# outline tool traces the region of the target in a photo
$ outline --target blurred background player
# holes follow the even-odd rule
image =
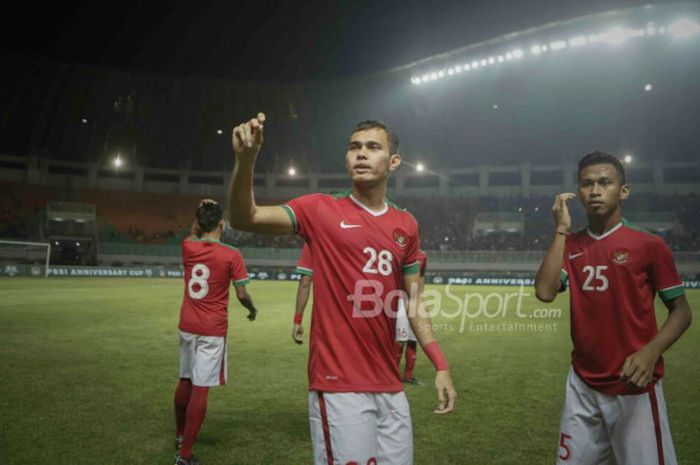
[[[239,302],[249,310],[248,320],[255,320],[257,311],[245,287],[249,280],[244,261],[239,251],[220,242],[224,227],[223,213],[219,203],[206,199],[200,202],[192,228],[192,235],[183,241],[182,250],[185,284],[185,290],[180,315],[179,329],[180,337],[180,380],[175,391],[176,439],[176,465],[195,465],[199,463],[192,454],[192,448],[206,413],[208,391],[209,387],[227,384],[226,338],[228,326],[229,283],[233,282]]]
[[[331,465],[348,462],[411,465],[413,461],[413,436],[410,412],[396,363],[395,308],[389,293],[403,288],[408,294],[409,319],[418,339],[437,370],[435,382],[440,404],[434,413],[443,414],[453,411],[456,395],[446,360],[433,336],[429,317],[419,309],[418,226],[414,216],[386,202],[387,179],[390,173],[399,167],[398,140],[382,122],[368,121],[358,124],[349,137],[345,161],[352,183],[352,193],[332,195],[314,194],[298,197],[283,205],[263,207],[255,204],[252,186],[255,162],[262,145],[264,116],[261,112],[257,117],[234,128],[233,143],[236,159],[231,185],[229,203],[231,222],[237,229],[279,235],[298,233],[309,243],[314,275],[314,314],[311,328],[308,372],[310,381],[309,406],[314,463]]]
[[[296,344],[303,344],[303,328],[302,324],[303,316],[309,297],[311,289],[313,273],[311,253],[307,243],[305,243],[302,249],[301,255],[296,268],[296,272],[301,275],[297,290],[296,299],[296,306],[294,318],[294,322],[292,335]]]
[[[403,300],[399,300],[398,304],[396,328],[396,340],[399,344],[398,351],[399,370],[401,365],[401,360],[405,352],[405,364],[402,382],[416,385],[420,384],[417,379],[413,376],[413,370],[415,366],[417,355],[417,343],[415,335],[409,324],[408,317]],[[420,277],[419,294],[422,295],[424,286],[425,274],[427,263],[427,254],[420,249],[418,257],[420,269]]]
[[[553,241],[538,271],[535,284],[537,298],[550,303],[569,284],[573,349],[560,428],[558,464],[594,465],[602,463],[615,463],[619,465],[677,465],[669,427],[661,380],[664,370],[662,355],[690,326],[692,314],[669,249],[661,238],[633,227],[622,217],[621,206],[630,193],[622,163],[614,156],[601,152],[594,152],[580,159],[578,170],[578,194],[588,219],[587,229],[570,234],[571,219],[566,202],[575,197],[572,192],[557,195],[553,208],[556,229]],[[653,302],[657,292],[670,313],[658,331]]]

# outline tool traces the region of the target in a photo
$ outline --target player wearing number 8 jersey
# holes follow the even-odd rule
[[[234,284],[239,302],[249,310],[248,320],[254,321],[257,312],[245,287],[249,279],[242,256],[237,250],[219,242],[224,226],[220,204],[206,198],[198,206],[191,236],[185,239],[182,245],[185,288],[178,327],[180,331],[180,378],[175,395],[176,431],[176,465],[194,465],[198,463],[192,454],[191,450],[205,415],[209,387],[227,384],[226,339],[228,324],[228,307],[230,283]]]
[[[625,180],[624,167],[614,156],[595,151],[579,161],[579,196],[588,216],[588,228],[570,235],[571,220],[566,202],[575,194],[558,195],[553,208],[556,225],[554,240],[538,271],[535,284],[538,298],[549,303],[569,285],[571,297],[571,333],[573,341],[572,363],[567,382],[565,402],[561,420],[558,464],[595,465],[613,463],[620,465],[677,465],[669,428],[661,382],[664,371],[662,353],[680,337],[690,324],[692,315],[669,250],[661,238],[632,227],[622,218],[621,205],[631,191]],[[654,308],[654,297],[657,292],[671,313],[658,331]]]
[[[262,207],[255,204],[252,193],[253,167],[262,144],[264,114],[234,128],[233,139],[236,160],[230,193],[231,222],[239,229],[276,234],[298,233],[306,239],[312,255],[314,301],[310,335],[309,382],[309,412],[315,465],[357,464],[412,465],[412,428],[409,409],[399,376],[394,339],[397,303],[402,289],[408,293],[409,320],[420,343],[437,368],[435,383],[440,403],[436,413],[452,412],[456,395],[446,361],[433,337],[429,316],[419,309],[417,252],[419,248],[418,224],[410,214],[388,203],[385,199],[388,175],[399,167],[398,140],[383,123],[372,121],[361,122],[350,135],[345,159],[353,190],[348,194],[331,195],[313,194],[299,197],[281,206]]]

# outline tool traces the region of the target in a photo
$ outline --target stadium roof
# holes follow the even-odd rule
[[[473,0],[335,1],[322,0],[245,2],[226,0],[199,2],[178,0],[170,2],[50,2],[40,7],[28,2],[15,3],[13,14],[3,14],[7,23],[0,30],[0,49],[48,56],[66,61],[185,75],[285,81],[349,76],[393,68],[464,46],[549,23],[620,8],[643,5],[642,1],[622,0]]]

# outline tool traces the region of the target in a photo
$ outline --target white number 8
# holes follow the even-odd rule
[[[210,270],[205,264],[197,264],[192,269],[191,279],[189,280],[188,287],[188,292],[191,298],[194,299],[199,300],[205,297],[208,293],[209,289],[207,281],[210,275]],[[194,290],[194,284],[199,284],[199,291]]]

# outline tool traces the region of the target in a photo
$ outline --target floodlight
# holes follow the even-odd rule
[[[700,26],[698,23],[688,19],[681,19],[674,22],[668,27],[668,31],[676,38],[686,38],[694,35],[700,33]]]

